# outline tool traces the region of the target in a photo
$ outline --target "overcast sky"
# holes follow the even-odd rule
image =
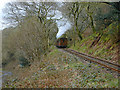
[[[6,3],[10,1],[11,0],[1,0],[0,5],[0,29],[1,31],[4,27],[2,25],[2,20],[3,22],[2,17],[3,15],[2,10],[5,6]]]

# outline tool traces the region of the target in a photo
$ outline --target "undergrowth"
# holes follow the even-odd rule
[[[19,75],[14,78],[8,78],[7,82],[6,83],[5,82],[3,87],[6,88],[77,88],[75,87],[80,88],[117,88],[118,86],[118,79],[114,77],[113,76],[112,74],[104,72],[104,70],[102,71],[100,67],[96,65],[88,63],[89,64],[85,64],[80,61],[82,59],[75,56],[54,48],[51,52],[42,58],[42,61],[39,60],[39,62],[34,62],[34,64],[28,68],[27,69],[28,71],[22,74],[22,79]],[[28,72],[29,71],[29,74],[26,76],[23,75],[28,73]],[[23,68],[22,70],[24,70]]]
[[[81,42],[77,42],[77,40],[75,46],[73,45],[69,48],[76,50],[80,52],[85,53],[89,55],[90,55],[103,59],[107,60],[111,62],[118,63],[119,59],[118,61],[119,58],[118,57],[118,49],[119,45],[116,43],[117,44],[113,44],[110,38],[106,37],[105,38],[103,33],[103,35],[97,44],[92,46],[93,47],[90,47],[94,40],[94,37],[98,36],[95,34],[91,34],[93,35],[86,37],[88,38],[84,38]]]

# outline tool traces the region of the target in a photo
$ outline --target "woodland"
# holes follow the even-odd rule
[[[119,30],[120,24],[119,17],[120,13],[119,2],[9,2],[3,10],[4,14],[5,14],[3,18],[4,20],[4,24],[8,26],[8,27],[2,30],[2,63],[3,71],[5,67],[9,67],[9,63],[12,62],[12,63],[17,62],[15,65],[14,70],[18,65],[21,67],[29,67],[34,64],[34,62],[42,61],[41,62],[41,63],[45,63],[43,59],[43,57],[47,57],[52,51],[54,51],[53,47],[55,47],[55,44],[57,40],[56,36],[58,32],[60,27],[65,25],[67,21],[69,21],[71,26],[61,37],[67,37],[69,41],[68,42],[68,48],[71,48],[94,56],[99,57],[103,59],[111,59],[113,62],[118,63],[118,56],[109,57],[113,54],[114,55],[118,55],[119,51],[120,40],[119,35],[120,37],[120,28]],[[56,16],[57,11],[58,12],[62,12],[62,16]],[[60,25],[56,23],[62,20],[65,22]],[[74,87],[69,85],[66,87]],[[52,59],[52,56],[48,57]],[[104,52],[104,55],[101,54]]]

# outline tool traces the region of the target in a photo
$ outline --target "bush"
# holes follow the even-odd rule
[[[16,59],[19,60],[19,63],[21,67],[22,67],[26,66],[30,64],[29,59],[26,57],[28,57],[25,52],[21,50],[17,50],[15,54]]]
[[[21,56],[20,58],[19,56],[19,61],[21,66],[23,67],[30,64],[29,63],[29,62],[25,57]]]

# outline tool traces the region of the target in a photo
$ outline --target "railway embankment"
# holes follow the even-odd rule
[[[95,40],[94,36],[95,37],[97,37],[97,34],[93,34],[88,37],[84,38],[81,42],[77,42],[77,40],[75,46],[73,44],[70,48],[77,51],[78,51],[82,53],[84,53],[91,56],[106,60],[107,61],[117,64],[120,64],[119,55],[119,47],[120,43],[113,43],[111,39],[109,38],[111,37],[105,37],[105,34],[103,34],[103,35],[99,41],[94,45],[92,45]]]
[[[4,86],[2,87],[11,88],[118,88],[118,78],[113,76],[111,73],[104,72],[100,71],[103,70],[98,66],[93,64],[81,62],[81,59],[83,58],[79,58],[73,55],[66,52],[64,52],[58,49],[54,48],[55,49],[52,49],[50,53],[49,53],[45,56],[43,56],[41,60],[38,60],[34,62],[33,63],[31,66],[22,68],[17,68],[19,67],[14,68],[14,71],[12,76],[8,78],[8,80],[3,84]],[[17,73],[19,74],[14,74]]]

